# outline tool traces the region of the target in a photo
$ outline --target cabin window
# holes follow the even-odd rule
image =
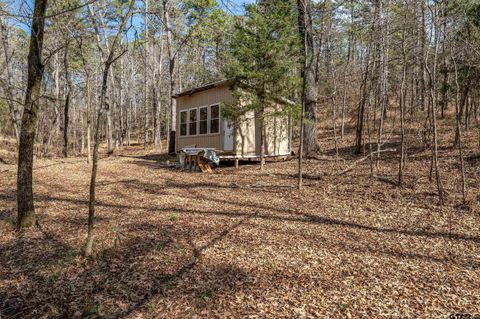
[[[196,135],[197,133],[197,123],[198,119],[197,116],[197,110],[196,108],[194,109],[189,110],[189,135]]]
[[[216,105],[214,105],[210,106],[210,134],[219,133],[220,125],[220,109],[218,104]]]
[[[208,132],[208,108],[207,106],[205,107],[200,107],[199,110],[199,134],[207,134]]]
[[[180,114],[180,136],[186,136],[187,134],[187,111],[181,111]]]

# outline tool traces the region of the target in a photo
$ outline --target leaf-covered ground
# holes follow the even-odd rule
[[[383,154],[380,169],[383,178],[370,178],[370,161],[362,161],[350,171],[338,176],[334,173],[347,167],[360,157],[352,157],[350,148],[339,149],[342,159],[336,164],[330,150],[319,159],[306,161],[306,170],[310,176],[301,192],[296,189],[296,161],[268,163],[263,173],[257,165],[241,165],[239,170],[227,166],[215,169],[213,174],[192,173],[165,167],[165,156],[130,148],[110,158],[103,158],[99,165],[95,260],[87,260],[80,255],[86,236],[88,190],[90,169],[84,158],[62,159],[40,159],[35,162],[34,176],[37,213],[42,229],[32,229],[20,234],[15,233],[12,223],[15,217],[15,165],[0,165],[0,318],[92,317],[166,318],[445,318],[452,313],[480,313],[480,262],[479,157],[475,151],[466,152],[469,199],[467,205],[460,205],[458,163],[455,149],[445,147],[440,149],[442,176],[449,197],[446,205],[439,207],[435,184],[428,181],[430,151],[426,150],[411,151],[404,186],[400,188],[387,181],[395,181],[398,154]]]

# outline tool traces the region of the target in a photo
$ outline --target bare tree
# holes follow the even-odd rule
[[[103,63],[104,67],[102,77],[102,82],[99,108],[95,126],[92,171],[90,183],[90,191],[88,223],[88,231],[85,252],[85,256],[91,256],[93,252],[93,236],[95,217],[96,180],[98,160],[98,151],[100,143],[100,127],[104,119],[104,115],[109,106],[106,100],[108,85],[108,77],[112,64],[123,55],[125,51],[116,56],[114,55],[121,35],[126,26],[135,2],[134,0],[131,0],[126,13],[122,16],[120,24],[111,44],[107,53],[106,51],[106,58]]]
[[[318,123],[317,116],[317,78],[315,74],[316,57],[313,37],[312,16],[312,5],[311,0],[297,0],[298,17],[298,21],[300,37],[304,46],[305,63],[302,72],[303,85],[302,92],[302,100],[305,105],[304,133],[304,142],[303,151],[307,157],[314,156],[320,149],[318,140],[317,127]]]
[[[439,46],[438,12],[437,6],[435,3],[434,7],[428,6],[431,13],[434,26],[431,31],[433,35],[434,47],[434,54],[431,68],[426,61],[426,69],[429,77],[430,97],[430,109],[433,138],[432,149],[432,167],[434,168],[440,204],[444,204],[444,196],[443,187],[440,175],[438,160],[438,147],[437,124],[437,98],[436,94],[437,84],[437,62]]]
[[[144,5],[144,21],[145,27],[144,31],[145,33],[144,38],[145,36],[144,45],[144,113],[145,111],[144,118],[144,147],[146,148],[149,141],[149,136],[148,132],[149,124],[149,112],[148,108],[149,86],[149,77],[148,73],[149,69],[149,26],[148,9],[149,1],[145,0]]]
[[[71,96],[72,86],[69,70],[68,55],[68,51],[69,46],[68,41],[65,46],[64,55],[64,67],[65,71],[66,89],[67,92],[65,97],[64,112],[64,129],[63,134],[64,142],[63,153],[64,157],[68,157],[68,147],[69,141],[68,137],[69,127],[69,113]]]
[[[455,85],[456,89],[455,100],[455,107],[456,129],[456,135],[458,139],[457,145],[459,153],[460,171],[461,176],[462,196],[463,203],[466,203],[467,195],[464,160],[462,141],[462,136],[461,117],[459,109],[459,101],[460,87],[458,79],[458,72],[456,59],[455,54],[455,50],[452,46],[451,52],[452,50],[452,56],[451,56],[454,67],[455,77]]]
[[[406,96],[407,64],[406,39],[406,13],[407,11],[405,7],[405,13],[402,31],[402,56],[403,60],[402,73],[402,78],[400,92],[400,156],[398,176],[398,184],[401,186],[403,182],[403,171],[405,160],[405,114]]]
[[[44,37],[45,15],[48,0],[35,0],[31,29],[30,45],[28,57],[28,75],[21,129],[18,153],[17,190],[17,228],[27,227],[33,225],[36,221],[33,197],[33,155],[39,104],[41,97],[41,90],[44,67],[42,56]]]
[[[4,93],[6,94],[6,98],[10,113],[11,121],[13,125],[16,140],[18,146],[20,142],[21,113],[18,104],[15,100],[14,90],[12,80],[13,74],[12,74],[10,62],[11,58],[10,47],[8,39],[9,33],[7,29],[7,25],[3,22],[3,17],[0,16],[0,35],[2,43],[4,56],[4,68],[7,76],[5,81],[0,78],[0,84],[2,84]]]
[[[163,18],[165,27],[167,47],[167,52],[169,63],[169,99],[170,105],[169,110],[170,114],[168,123],[169,133],[167,138],[168,142],[168,153],[174,153],[175,151],[176,118],[176,101],[173,97],[176,85],[175,77],[174,74],[176,58],[176,54],[173,49],[170,15],[169,14],[169,0],[163,0]]]

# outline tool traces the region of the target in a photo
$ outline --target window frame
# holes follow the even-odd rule
[[[179,113],[179,136],[182,137],[188,137],[189,133],[189,110],[187,109],[183,110],[180,110]],[[186,130],[185,134],[182,134],[182,113],[186,113],[186,120],[184,124],[186,125]]]
[[[210,134],[210,113],[209,111],[210,107],[209,105],[206,105],[198,107],[198,135],[205,136],[211,135]],[[207,125],[207,128],[206,133],[201,133],[200,130],[201,115],[201,109],[207,109],[207,119],[205,120]]]
[[[220,103],[212,103],[214,104],[210,104],[208,110],[208,134],[210,135],[214,135],[221,134],[222,129],[221,124],[221,107]],[[212,106],[218,106],[218,122],[219,120],[218,128],[218,132],[212,133],[211,130],[211,123],[212,119],[211,114],[212,113],[211,110]]]
[[[181,116],[182,112],[186,112],[187,116],[186,121],[187,128],[186,135],[178,134],[179,138],[198,137],[205,137],[221,135],[222,133],[222,124],[221,119],[222,121],[221,108],[221,102],[214,103],[195,107],[188,108],[178,111],[179,116],[178,120],[179,124],[179,133],[181,133]],[[219,123],[218,128],[218,132],[212,133],[211,130],[211,119],[212,121],[211,112],[211,108],[214,106],[218,106],[218,119]],[[200,134],[200,109],[207,108],[207,134]],[[190,134],[190,111],[196,110],[197,121],[196,122],[196,134]]]
[[[199,117],[199,112],[198,107],[188,108],[188,118],[187,116],[188,122],[188,131],[187,129],[188,135],[186,136],[196,136],[198,135]],[[190,131],[190,123],[191,125],[190,118],[190,112],[193,110],[197,111],[196,112],[196,120],[197,118],[196,125],[196,134],[191,134]]]

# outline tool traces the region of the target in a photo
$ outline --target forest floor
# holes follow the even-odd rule
[[[340,144],[340,162],[334,161],[331,139],[322,139],[323,155],[304,164],[309,177],[302,192],[296,189],[296,161],[268,163],[262,173],[258,165],[222,166],[207,174],[182,171],[165,166],[166,156],[132,147],[99,161],[95,238],[97,257],[90,261],[80,254],[86,239],[90,169],[83,157],[64,159],[39,159],[35,161],[34,178],[35,204],[42,230],[34,228],[19,234],[14,231],[16,166],[0,162],[0,318],[92,317],[119,318],[398,318],[444,318],[453,313],[480,313],[480,206],[479,202],[480,160],[476,144],[477,132],[471,132],[466,156],[468,203],[461,204],[457,151],[443,141],[440,148],[440,168],[448,199],[444,206],[439,205],[435,183],[428,180],[430,151],[419,146],[411,149],[403,188],[395,185],[399,153],[383,153],[380,165],[381,178],[371,178],[369,160],[360,162],[344,174],[336,175],[364,155],[353,156],[350,147],[354,136],[348,135]]]

